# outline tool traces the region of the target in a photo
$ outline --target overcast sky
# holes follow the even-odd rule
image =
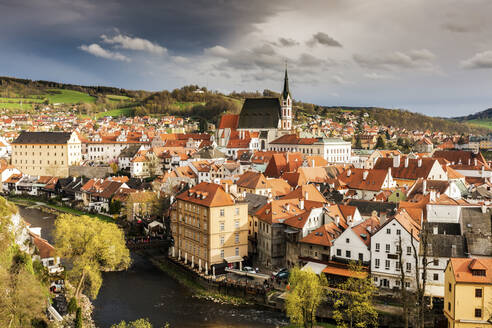
[[[176,88],[188,84],[197,84],[222,92],[271,89],[281,91],[284,65],[288,64],[292,96],[297,99],[322,105],[377,106],[406,109],[436,116],[452,116],[469,114],[492,106],[492,0],[370,0],[321,0],[317,1],[263,0],[161,0],[157,1],[79,0],[0,0],[0,75],[92,85],[106,85],[134,89],[159,90]]]

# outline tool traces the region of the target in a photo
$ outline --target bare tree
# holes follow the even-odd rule
[[[405,262],[403,258],[403,251],[401,235],[399,236],[397,252],[398,256],[398,263],[400,271],[401,301],[403,305],[404,328],[408,328],[409,324],[409,304],[408,293],[407,288],[405,283],[406,281],[406,276],[405,272],[404,267]]]
[[[419,251],[416,246],[414,242],[413,233],[413,228],[411,232],[412,236],[411,240],[411,244],[413,251],[414,260],[415,264],[416,292],[417,313],[416,314],[416,328],[425,328],[425,309],[426,311],[425,295],[427,276],[427,266],[432,262],[427,260],[428,252],[428,229],[425,228],[425,225],[422,225],[422,229],[419,234],[420,240],[420,248],[422,260],[421,264],[422,266],[422,272],[420,275],[419,266]]]

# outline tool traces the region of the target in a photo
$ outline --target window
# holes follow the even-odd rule
[[[390,253],[390,244],[386,244],[386,253]]]
[[[448,283],[448,291],[451,292],[452,291],[452,287],[451,283]]]
[[[398,260],[395,264],[395,267],[396,271],[400,271],[400,263]]]
[[[349,258],[351,257],[351,251],[348,251],[347,249],[346,253],[346,257]]]
[[[399,229],[397,229],[396,232],[397,235],[401,235],[401,230]]]
[[[225,214],[225,210],[224,209],[220,209],[220,215],[222,218]]]
[[[225,223],[223,222],[224,221],[220,222],[220,231],[224,231],[225,227]]]
[[[239,211],[240,212],[238,207],[236,207],[235,210],[235,214],[238,215],[239,215]]]
[[[389,260],[385,260],[385,269],[388,270],[390,269],[390,261]]]
[[[220,252],[220,256],[223,260],[224,256],[224,252],[223,248]]]
[[[406,263],[406,271],[409,272],[411,271],[411,263]]]
[[[435,266],[439,266],[439,259],[434,259],[433,262],[434,267]]]
[[[380,245],[381,244],[377,243],[375,245],[375,252],[379,252],[380,250]]]
[[[481,288],[477,288],[476,290],[475,288],[475,297],[480,298],[482,297],[482,290]]]
[[[410,287],[410,283],[409,282],[405,282],[405,287],[408,288]]]
[[[434,281],[438,281],[439,279],[439,274],[438,273],[434,273],[433,275],[433,279]]]
[[[412,253],[412,249],[409,245],[407,248],[407,255],[411,255]]]
[[[239,249],[237,246],[235,249],[235,255],[238,256],[239,256]]]
[[[448,311],[451,311],[451,304],[452,303],[448,302]]]
[[[341,256],[341,251],[342,250],[338,249],[336,251],[337,256]]]
[[[475,311],[475,317],[477,318],[481,318],[482,316],[482,309],[478,308],[476,308]]]
[[[346,238],[346,243],[349,243],[350,241],[350,239],[348,238]]]
[[[375,267],[376,269],[380,267],[380,259],[375,259]]]
[[[224,236],[220,236],[220,245],[224,245]]]
[[[387,234],[391,234],[391,229],[389,228],[387,228],[386,231]]]
[[[235,223],[234,224],[236,229],[240,228],[239,227],[239,220],[235,220]]]
[[[363,253],[359,253],[358,255],[359,261],[361,261],[362,263],[363,259]]]
[[[239,233],[235,233],[235,243],[239,243]]]

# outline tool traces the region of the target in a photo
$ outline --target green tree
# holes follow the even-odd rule
[[[131,260],[130,261],[129,251],[126,246],[123,231],[118,228],[116,224],[101,221],[96,218],[92,218],[87,216],[76,216],[67,214],[63,214],[58,217],[55,223],[55,244],[59,255],[69,260],[73,263],[73,268],[68,272],[69,280],[72,280],[77,285],[75,296],[78,297],[83,289],[87,290],[92,298],[96,298],[102,283],[101,271],[123,270],[129,267]]]
[[[354,148],[357,149],[362,149],[362,144],[360,134],[357,134],[356,137],[355,141],[355,145]]]
[[[287,315],[292,323],[298,325],[305,327],[313,327],[316,322],[316,312],[318,307],[326,294],[326,288],[327,282],[324,275],[318,276],[311,270],[302,270],[296,267],[291,270],[289,279],[290,291],[287,296],[286,301],[286,309]]]
[[[377,149],[385,149],[385,142],[381,135],[379,135],[377,139],[377,141],[375,147]]]
[[[153,326],[148,319],[140,319],[130,322],[121,321],[120,323],[112,325],[111,328],[153,328]]]
[[[337,287],[342,290],[336,293],[337,299],[335,302],[333,316],[337,323],[337,327],[356,327],[360,328],[371,327],[377,327],[378,323],[378,314],[372,303],[372,298],[376,290],[371,278],[364,272],[359,264],[353,262],[349,264],[351,273],[351,277]]]
[[[82,310],[81,309],[79,306],[76,311],[75,322],[75,328],[83,328]]]

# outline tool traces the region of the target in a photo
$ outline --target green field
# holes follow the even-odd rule
[[[21,108],[21,104],[16,102],[0,102],[0,109],[14,109],[31,110],[33,105],[29,103],[22,103],[22,107]]]
[[[131,98],[126,96],[116,95],[107,95],[106,97],[111,100],[116,101],[121,101],[130,100]]]
[[[120,108],[118,109],[111,110],[104,112],[100,112],[96,114],[96,118],[100,118],[108,116],[114,117],[127,116],[132,116],[134,109],[132,108]]]
[[[176,102],[172,105],[179,107],[180,110],[191,108],[197,105],[205,105],[205,102]]]
[[[475,119],[473,120],[467,121],[465,122],[477,126],[484,127],[488,128],[492,130],[492,119]]]
[[[10,102],[19,103],[22,101],[24,103],[41,103],[45,100],[41,97],[42,98],[10,98],[0,97],[0,102],[3,103],[12,103]]]
[[[42,96],[48,98],[49,102],[55,104],[55,103],[76,104],[81,102],[86,103],[95,103],[96,98],[82,92],[70,90],[56,89],[49,89],[48,91],[49,93]]]

